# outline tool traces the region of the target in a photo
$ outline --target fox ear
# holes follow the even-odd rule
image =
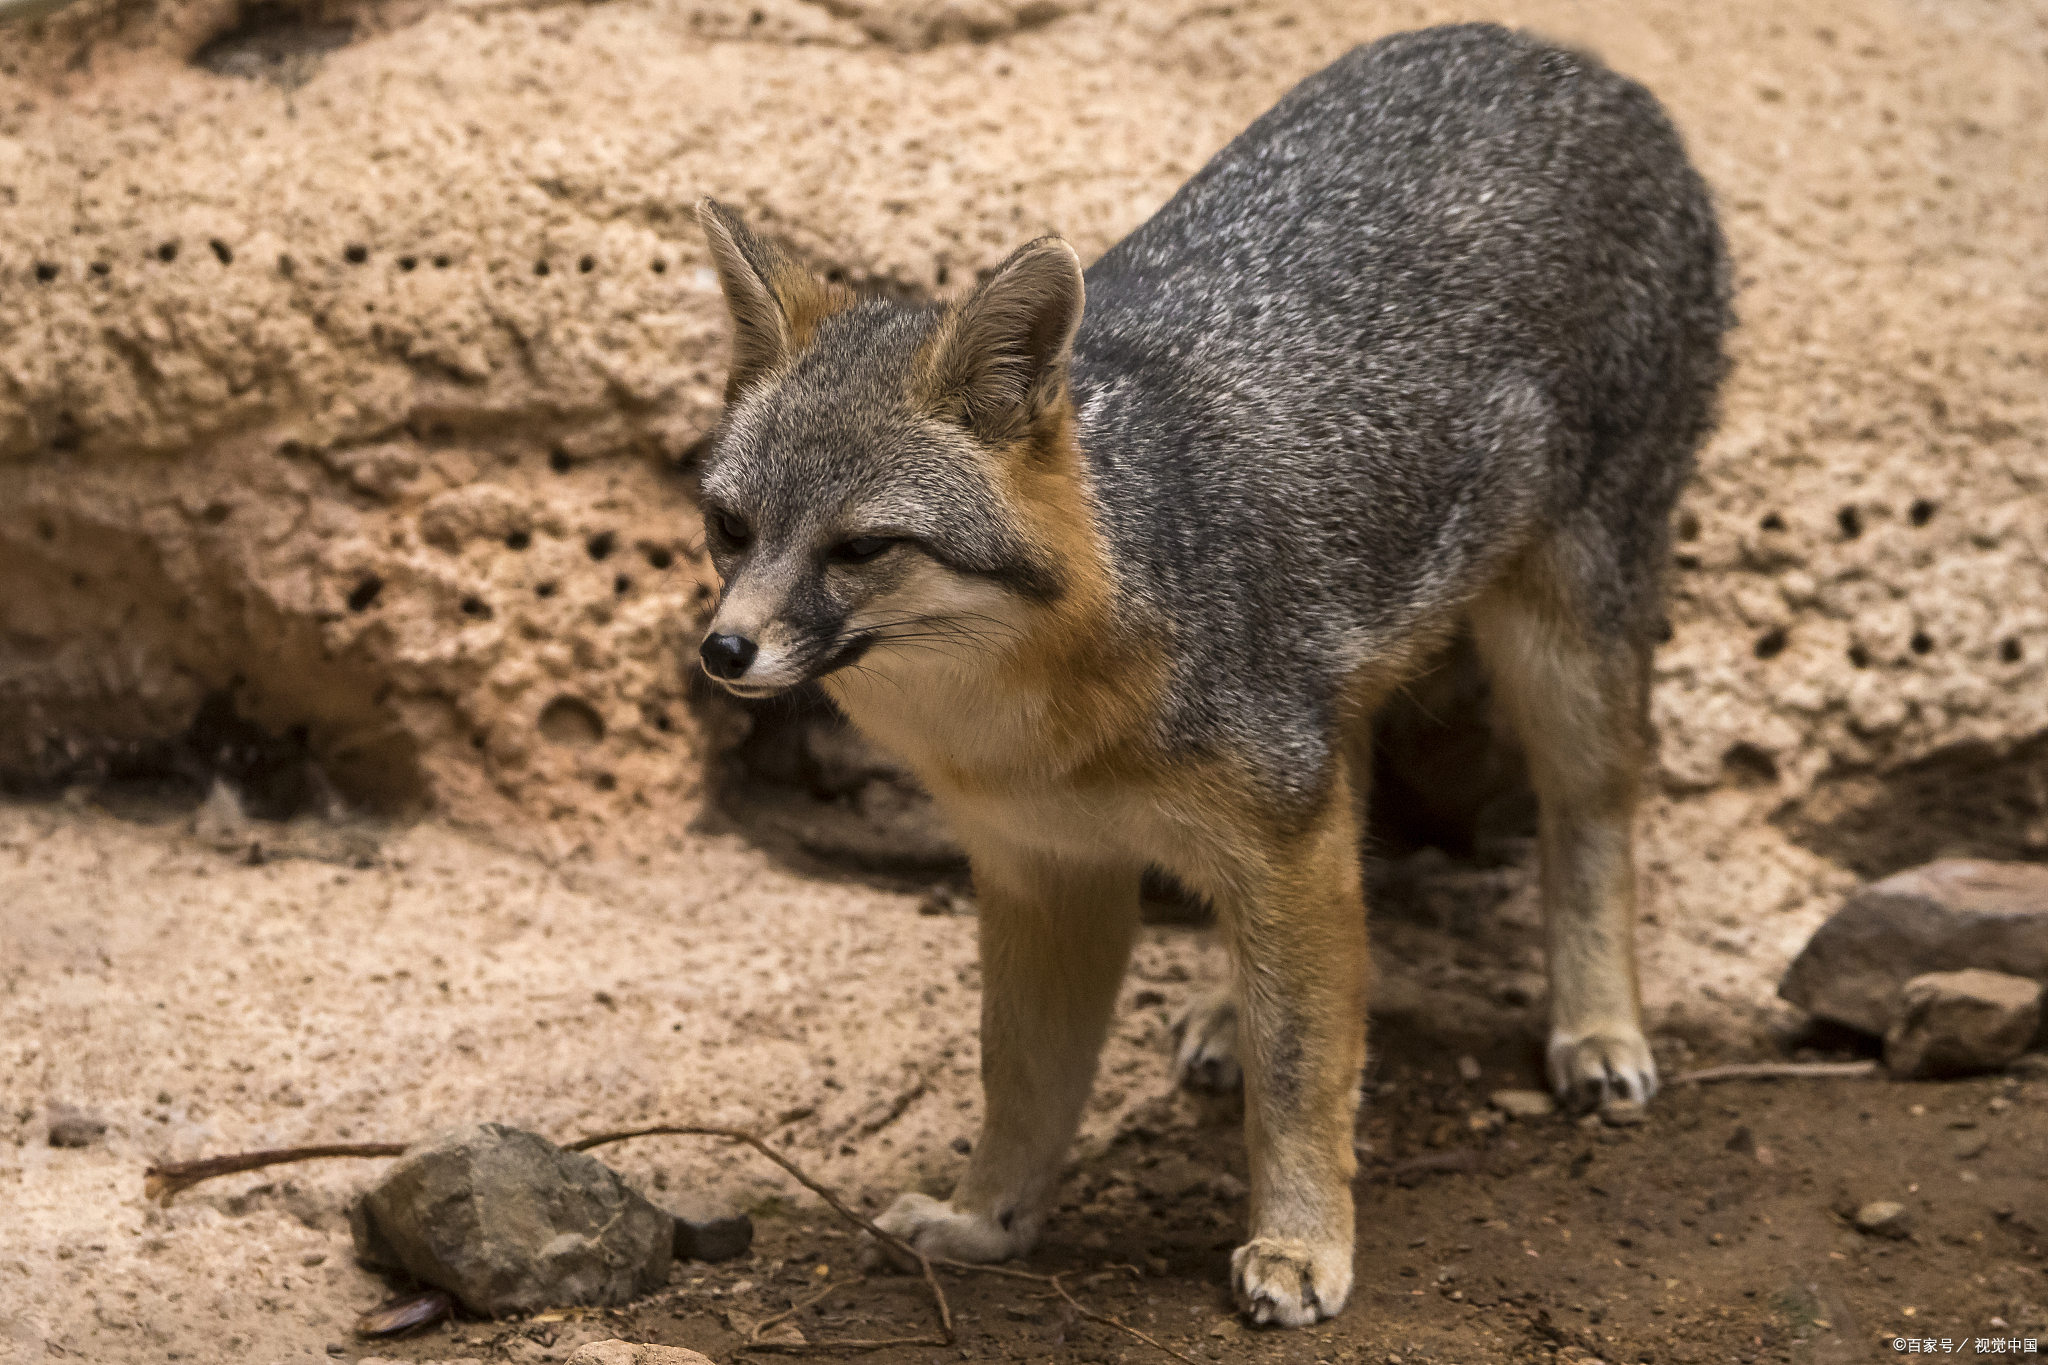
[[[1086,291],[1078,258],[1072,247],[1059,237],[1044,237],[1020,247],[941,325],[930,352],[931,398],[939,409],[956,416],[983,436],[1000,437],[1033,420],[1058,399],[1064,390],[1072,342],[1083,312]]]
[[[734,339],[725,395],[728,404],[748,387],[807,348],[820,321],[852,305],[853,297],[846,289],[820,281],[749,231],[735,214],[706,197],[696,207],[733,322]]]

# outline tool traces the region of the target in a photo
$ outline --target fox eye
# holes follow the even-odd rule
[[[715,510],[710,513],[709,519],[718,535],[729,543],[736,546],[745,544],[750,536],[749,528],[744,520],[729,512],[722,510]]]
[[[849,539],[833,546],[829,553],[830,559],[842,563],[860,563],[872,560],[896,543],[893,539],[876,536],[864,536]]]

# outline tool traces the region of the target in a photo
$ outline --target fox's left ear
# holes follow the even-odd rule
[[[1071,246],[1059,237],[1043,237],[1018,248],[968,300],[944,318],[927,354],[933,406],[958,417],[984,437],[997,438],[1012,433],[1044,412],[1064,392],[1073,339],[1083,313],[1085,290],[1079,259]]]
[[[854,296],[844,288],[819,281],[772,246],[751,233],[736,215],[707,197],[698,202],[697,211],[734,324],[734,342],[725,395],[728,404],[745,389],[807,348],[821,320],[852,305]]]

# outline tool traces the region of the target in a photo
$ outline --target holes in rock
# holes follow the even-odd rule
[[[489,604],[479,597],[471,595],[461,600],[460,609],[464,615],[481,620],[491,620],[495,614]]]
[[[1723,755],[1723,767],[1738,785],[1748,786],[1771,785],[1777,782],[1779,774],[1775,759],[1770,753],[1751,743],[1741,742],[1729,748]]]
[[[624,574],[616,575],[613,584],[614,595],[624,596],[631,591],[633,584],[632,579]]]
[[[451,264],[451,259],[445,255],[436,255],[433,259],[433,264],[436,269],[447,269]]]
[[[1854,505],[1846,505],[1837,510],[1836,519],[1842,535],[1846,539],[1857,539],[1862,533],[1863,528],[1861,514]]]
[[[1860,643],[1851,645],[1847,652],[1847,656],[1852,666],[1858,669],[1867,668],[1871,662],[1871,656],[1868,650]]]
[[[224,266],[231,265],[234,259],[234,254],[231,248],[221,240],[216,238],[209,241],[209,245],[220,264]]]
[[[578,262],[578,269],[580,273],[589,273],[593,271],[596,263],[593,257],[586,255],[580,258]]]
[[[618,785],[616,775],[609,773],[599,773],[593,777],[592,784],[598,791],[607,793],[615,791]]]
[[[543,599],[551,598],[557,592],[557,586],[553,581],[538,583],[534,590],[537,597]]]
[[[571,456],[563,449],[557,448],[550,451],[548,461],[549,469],[558,474],[566,474],[573,468],[574,462]]]
[[[552,743],[573,748],[589,748],[602,742],[605,730],[601,717],[595,709],[578,697],[563,695],[551,700],[540,713],[537,724],[542,737]]]
[[[207,525],[218,526],[224,523],[232,516],[233,508],[226,503],[216,502],[208,505],[202,512],[202,519]]]
[[[354,36],[353,24],[345,20],[325,20],[308,13],[306,8],[273,0],[252,0],[241,7],[234,26],[211,39],[193,55],[193,64],[216,74],[251,79],[268,78],[292,85],[302,84],[321,55],[347,45]]]
[[[1760,529],[1766,532],[1783,532],[1786,528],[1786,524],[1781,515],[1774,511],[1765,515],[1759,523]]]
[[[416,257],[408,255],[399,257],[397,263],[402,272],[411,272],[416,268],[418,261]]]
[[[1755,657],[1762,660],[1769,660],[1782,653],[1788,643],[1788,635],[1784,628],[1774,628],[1757,639],[1754,646]]]
[[[525,530],[516,530],[509,533],[505,539],[506,547],[514,551],[523,551],[529,548],[531,544],[531,534]]]
[[[1936,504],[1924,498],[1913,501],[1909,510],[1909,522],[1915,527],[1924,527],[1933,517],[1938,509]]]
[[[666,272],[667,264],[665,260],[659,259],[655,259],[651,264],[651,270],[657,274],[662,274]]]
[[[1826,776],[1809,795],[1783,808],[1771,819],[1795,841],[1871,879],[1944,856],[2048,861],[2048,732],[2005,750],[1974,742],[1956,745],[1887,773],[1845,772]]]
[[[56,264],[47,262],[38,262],[34,267],[34,276],[37,281],[43,283],[48,283],[55,280],[60,272],[60,268]]]
[[[157,257],[161,262],[168,263],[173,262],[176,258],[179,250],[178,243],[173,241],[160,244],[156,250]]]
[[[367,262],[369,255],[368,248],[361,244],[348,244],[344,250],[344,258],[348,263],[359,265]]]
[[[1672,622],[1667,618],[1660,618],[1657,626],[1656,637],[1658,644],[1668,643],[1674,638],[1675,632]]]
[[[667,548],[657,546],[648,548],[645,552],[645,557],[649,565],[656,570],[667,570],[673,565],[673,555]]]
[[[1674,563],[1679,569],[1689,571],[1698,569],[1701,565],[1699,556],[1689,553],[1680,553],[1674,556]]]
[[[377,602],[385,582],[380,577],[373,574],[365,577],[351,590],[346,599],[346,605],[351,612],[361,613]]]
[[[109,274],[111,269],[110,263],[103,261],[93,261],[89,268],[93,275],[103,277]]]
[[[545,259],[537,260],[533,268],[533,273],[537,276],[545,277],[550,274],[550,265]]]
[[[1923,631],[1916,631],[1909,641],[1909,646],[1915,654],[1924,655],[1932,651],[1934,647],[1934,640]]]
[[[0,770],[0,791],[32,798],[52,798],[73,787],[90,787],[94,803],[124,818],[151,820],[179,817],[201,806],[219,781],[232,789],[245,816],[258,820],[277,821],[338,814],[343,796],[366,809],[394,812],[416,807],[423,791],[409,739],[373,755],[357,749],[355,761],[334,769],[322,764],[306,724],[293,724],[276,731],[243,716],[229,691],[217,691],[204,697],[182,732],[159,738],[110,740],[52,737],[22,765]],[[349,779],[339,792],[330,771]]]
[[[592,561],[603,561],[611,555],[616,547],[616,534],[610,531],[604,531],[590,536],[586,541],[586,550]]]
[[[2020,662],[2023,657],[2023,650],[2020,640],[2016,637],[2010,637],[2000,643],[1999,650],[1999,658],[2007,664]]]
[[[1677,538],[1681,541],[1692,541],[1697,539],[1701,530],[1701,524],[1697,515],[1690,511],[1682,511],[1677,518],[1675,529]],[[944,283],[943,275],[939,283]]]

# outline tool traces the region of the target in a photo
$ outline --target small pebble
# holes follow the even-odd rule
[[[1639,1125],[1646,1121],[1646,1112],[1643,1105],[1634,1101],[1621,1100],[1608,1103],[1601,1108],[1599,1115],[1602,1122],[1611,1127],[1629,1127]]]
[[[1467,1055],[1458,1058],[1457,1065],[1461,1079],[1469,1083],[1478,1081],[1481,1076],[1481,1067],[1475,1058]]]
[[[1523,1119],[1544,1117],[1554,1113],[1556,1106],[1553,1097],[1541,1091],[1522,1089],[1503,1089],[1492,1092],[1489,1100],[1493,1106],[1512,1118]]]
[[[1894,1239],[1902,1239],[1909,1235],[1911,1228],[1911,1215],[1904,1205],[1893,1201],[1871,1201],[1858,1208],[1854,1217],[1856,1227],[1867,1233]]]

